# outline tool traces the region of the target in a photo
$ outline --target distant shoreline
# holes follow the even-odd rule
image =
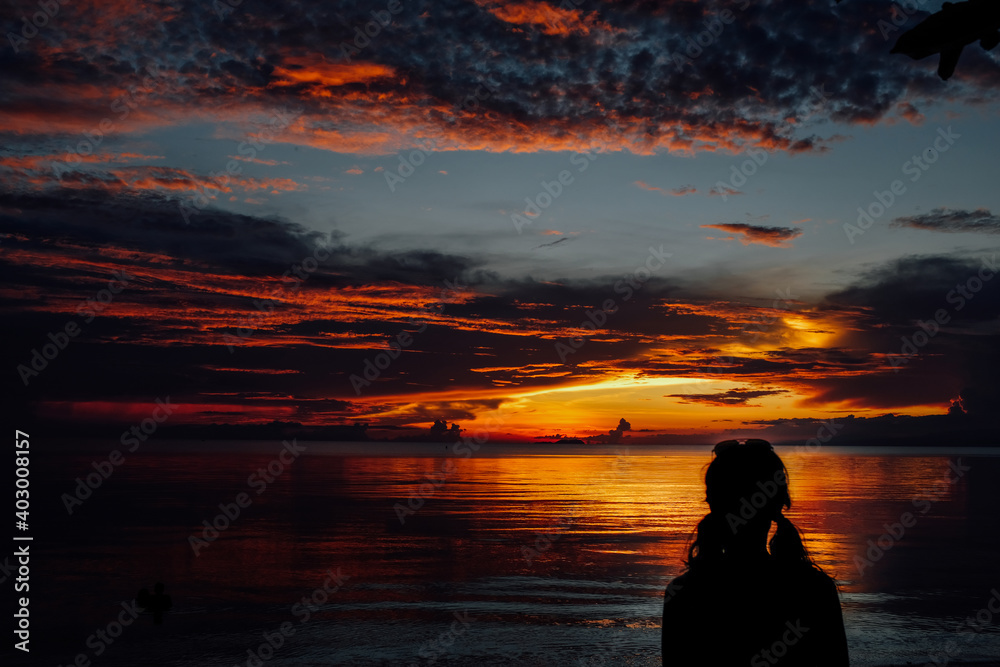
[[[569,444],[486,441],[482,444],[387,441],[327,441],[298,439],[299,443],[306,446],[305,455],[364,456],[386,456],[480,458],[519,456],[613,456],[623,454],[631,456],[666,456],[689,453],[709,454],[713,445],[656,445],[624,443],[620,444]],[[1000,445],[989,446],[849,445],[825,445],[816,449],[800,445],[775,443],[775,450],[783,456],[828,454],[833,455],[861,454],[909,456],[1000,456]],[[280,446],[283,440],[235,439],[202,440],[194,439],[151,438],[136,451],[164,454],[187,452],[194,453],[267,453]],[[49,439],[48,451],[54,453],[99,452],[121,447],[116,437],[110,436],[106,438],[70,438],[62,437]]]

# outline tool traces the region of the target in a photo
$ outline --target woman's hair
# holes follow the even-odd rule
[[[738,445],[717,453],[705,472],[706,497],[710,511],[698,524],[695,538],[688,550],[687,568],[691,572],[709,569],[721,561],[741,528],[752,523],[775,522],[778,528],[769,543],[771,556],[784,565],[805,565],[818,569],[809,556],[796,527],[782,513],[782,509],[791,507],[786,469],[780,458],[771,449]]]

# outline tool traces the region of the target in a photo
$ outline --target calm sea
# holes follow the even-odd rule
[[[702,475],[711,455],[707,449],[513,446],[486,442],[478,451],[456,452],[451,446],[304,442],[305,452],[280,462],[281,443],[158,443],[140,447],[68,515],[64,498],[116,445],[90,442],[58,453],[37,448],[32,471],[31,609],[33,628],[30,662],[16,656],[14,664],[70,665],[81,654],[95,666],[104,665],[355,665],[659,665],[660,617],[664,587],[678,573],[693,527],[706,511]],[[827,449],[817,453],[778,447],[789,469],[793,504],[788,516],[804,531],[811,554],[840,584],[853,665],[923,664],[947,651],[951,664],[1000,657],[1000,615],[987,610],[992,595],[1000,600],[1000,449]],[[133,620],[121,605],[161,580],[175,605],[159,626],[146,614]],[[958,631],[979,612],[979,630]],[[224,529],[203,532],[203,520]]]

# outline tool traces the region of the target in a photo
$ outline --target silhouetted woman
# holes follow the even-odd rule
[[[781,512],[791,506],[785,466],[766,440],[748,440],[745,445],[733,440],[719,443],[705,475],[706,497],[710,511],[698,524],[696,537],[689,550],[686,572],[672,581],[665,596],[662,636],[663,665],[693,665],[766,667],[771,665],[841,667],[850,665],[838,591],[833,580],[809,558],[796,527]],[[772,522],[776,524],[776,533],[768,545],[767,538]]]

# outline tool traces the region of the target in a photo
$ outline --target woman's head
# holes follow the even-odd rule
[[[765,519],[769,522],[791,505],[787,482],[787,471],[782,461],[767,442],[762,440],[752,440],[742,445],[727,441],[717,446],[714,457],[705,474],[706,498],[712,513],[735,514],[741,521],[754,522]]]
[[[706,497],[710,511],[698,525],[696,538],[689,548],[688,568],[693,570],[719,563],[724,557],[747,552],[746,547],[758,543],[762,549],[772,522],[778,527],[770,543],[770,554],[775,560],[787,563],[804,563],[812,565],[796,528],[781,512],[791,506],[786,467],[768,442],[763,440],[748,440],[745,445],[729,440],[718,444],[714,451],[714,456],[705,473]]]

